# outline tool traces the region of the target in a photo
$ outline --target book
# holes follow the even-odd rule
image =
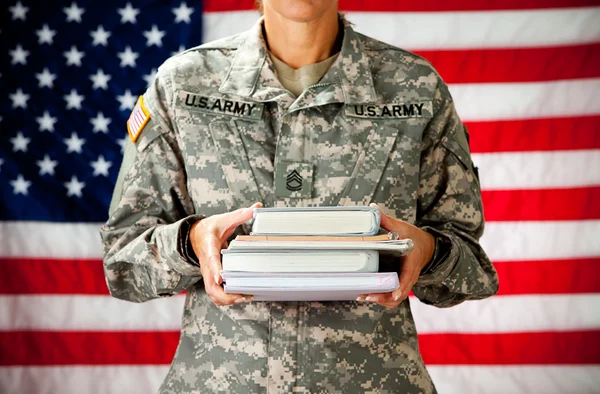
[[[257,208],[254,213],[252,229],[252,235],[326,235],[349,236],[368,236],[378,234],[380,225],[380,214],[377,208],[366,206],[358,206],[356,207],[325,207],[303,208]]]
[[[296,241],[294,242],[303,241],[336,242],[342,241],[345,242],[373,242],[393,240],[398,240],[398,234],[394,232],[389,232],[389,233],[371,236],[322,236],[318,235],[314,236],[300,235],[279,236],[275,235],[238,235],[235,239],[239,241]]]
[[[414,248],[414,243],[411,239],[407,239],[376,241],[308,241],[253,241],[239,240],[236,238],[230,242],[228,248],[222,251],[223,255],[239,252],[241,250],[250,251],[254,250],[271,251],[288,251],[311,250],[315,251],[332,250],[346,250],[350,251],[363,250],[373,250],[382,252],[386,252],[398,255],[403,255],[408,253]]]
[[[255,301],[344,301],[355,300],[360,294],[379,293],[386,293],[396,290],[399,286],[398,274],[394,272],[376,273],[304,273],[251,273],[223,272],[224,288],[226,293],[231,293],[252,295]]]
[[[372,250],[353,251],[341,250],[325,250],[313,251],[309,250],[289,251],[255,250],[257,251],[244,251],[233,253],[224,253],[222,257],[222,271],[233,272],[293,273],[354,272],[377,272],[379,267],[379,253]]]

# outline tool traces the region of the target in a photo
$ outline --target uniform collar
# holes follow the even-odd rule
[[[262,17],[245,35],[245,39],[238,49],[225,79],[218,90],[222,93],[232,94],[258,101],[272,101],[289,95],[277,79],[275,72],[268,57],[268,50],[263,36],[262,27]],[[340,54],[319,84],[328,91],[326,102],[343,102],[347,104],[362,104],[375,103],[377,100],[369,61],[359,36],[348,23],[344,22],[344,36]]]

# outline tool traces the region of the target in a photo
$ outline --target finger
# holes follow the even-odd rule
[[[223,220],[224,220],[223,224],[226,232],[233,230],[240,225],[245,223],[252,219],[254,214],[254,209],[262,207],[262,203],[258,202],[247,208],[241,208],[232,212],[225,214]]]
[[[365,297],[365,301],[370,302],[381,304],[395,302],[392,292],[387,292],[389,293],[373,293],[369,294]]]
[[[224,305],[239,304],[251,301],[253,296],[238,294],[230,294],[226,293],[220,284],[221,280],[219,273],[214,271],[215,263],[211,264],[204,264],[201,268],[206,292],[214,303],[219,306]]]
[[[379,209],[380,215],[380,227],[381,227],[389,231],[398,231],[395,227],[398,221],[390,216],[386,214],[379,208],[377,204],[373,203],[370,204],[371,207]]]
[[[221,281],[220,273],[222,265],[221,264],[221,249],[219,244],[219,240],[214,236],[212,235],[205,238],[202,249],[203,253],[201,261],[201,265],[206,265],[210,272],[209,273],[211,279],[214,280],[215,284],[220,285]]]
[[[208,284],[205,280],[205,289],[207,293],[211,298],[216,305],[224,305],[241,304],[252,300],[252,296],[239,294],[233,294],[225,293],[224,288],[210,280],[209,279]]]
[[[415,267],[413,262],[408,261],[407,259],[403,268],[400,273],[400,285],[398,289],[393,292],[393,299],[396,301],[401,301],[408,297],[408,295],[413,286],[416,282],[418,278],[418,274]]]

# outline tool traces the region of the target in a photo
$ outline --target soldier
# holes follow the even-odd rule
[[[492,295],[497,291],[497,274],[478,241],[484,229],[479,181],[470,156],[467,133],[456,112],[446,84],[427,61],[411,53],[356,33],[337,11],[337,2],[328,0],[264,0],[264,15],[249,32],[195,47],[164,62],[148,91],[140,98],[127,124],[132,142],[126,151],[107,222],[101,229],[106,277],[112,296],[138,303],[187,290],[180,344],[160,393],[373,392],[432,393],[436,391],[419,353],[416,331],[407,297],[410,290],[423,302],[443,308]],[[248,231],[244,225],[260,203],[273,207],[356,205],[377,204],[382,212],[382,227],[415,240],[415,250],[391,267],[400,274],[400,288],[389,294],[369,294],[351,302],[252,302],[249,295],[225,294],[220,282],[220,250],[235,231]],[[286,178],[294,173],[294,186],[287,185]]]

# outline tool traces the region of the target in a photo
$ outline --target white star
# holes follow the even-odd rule
[[[85,11],[84,8],[79,8],[77,4],[76,3],[72,3],[70,7],[66,7],[62,9],[65,13],[67,17],[67,22],[76,22],[80,23],[82,20],[82,15]]]
[[[70,50],[66,52],[64,52],[64,56],[66,57],[67,61],[67,65],[74,65],[79,67],[82,63],[81,60],[85,55],[86,54],[82,51],[78,51],[78,49],[74,46],[72,46]]]
[[[64,139],[64,142],[67,146],[67,153],[75,152],[77,153],[81,153],[82,151],[82,147],[85,142],[85,139],[80,139],[74,131],[69,139]]]
[[[39,130],[42,131],[47,130],[45,131],[53,132],[54,130],[54,124],[56,123],[57,119],[57,118],[50,116],[49,112],[48,111],[44,111],[44,113],[42,117],[37,117],[36,120],[38,122],[39,126]]]
[[[111,33],[108,31],[104,30],[103,26],[99,25],[97,29],[98,30],[90,32],[90,36],[91,35],[93,39],[93,43],[91,44],[95,45],[93,46],[100,45],[106,46],[108,43],[108,38],[110,37]]]
[[[94,89],[105,89],[105,91],[108,87],[108,82],[111,78],[111,76],[107,74],[104,73],[102,69],[98,69],[97,73],[93,75],[90,76],[91,81],[92,79]]]
[[[143,78],[146,82],[147,86],[151,85],[157,73],[157,69],[155,68],[153,68],[150,72],[150,73],[143,76]]]
[[[14,6],[8,8],[12,14],[12,20],[16,20],[19,19],[25,21],[26,19],[26,13],[28,12],[29,8],[30,7],[24,7],[20,1]]]
[[[19,44],[14,50],[10,51],[10,54],[12,58],[11,63],[11,64],[15,65],[16,64],[21,64],[26,65],[27,61],[26,59],[29,54],[29,51],[24,50],[22,46]]]
[[[155,45],[159,47],[163,46],[162,45],[162,40],[165,34],[165,32],[157,29],[159,28],[155,25],[153,25],[151,30],[143,32],[143,33],[147,40],[147,46],[150,46]]]
[[[11,184],[13,188],[13,194],[19,194],[28,195],[28,189],[31,185],[31,181],[29,181],[25,180],[23,176],[19,175],[16,180],[14,180],[10,181]]]
[[[27,152],[28,148],[27,147],[31,140],[30,138],[26,138],[22,133],[23,132],[18,132],[16,137],[15,137],[11,139],[10,140],[13,145],[13,152],[21,151],[23,152]]]
[[[109,175],[109,169],[112,165],[112,162],[108,161],[105,161],[105,160],[102,155],[100,155],[97,161],[93,162],[90,163],[93,168],[94,168],[93,175],[95,176],[102,175],[108,177]]]
[[[67,189],[67,195],[68,197],[73,196],[82,197],[82,190],[85,186],[85,183],[78,180],[76,176],[72,176],[71,180],[68,182],[64,183],[64,185]]]
[[[136,60],[139,55],[135,52],[132,51],[130,46],[127,46],[124,52],[122,52],[118,53],[118,57],[119,57],[121,61],[120,66],[123,67],[128,66],[135,67],[136,65]]]
[[[37,165],[38,165],[40,169],[39,174],[42,175],[46,174],[53,175],[54,175],[55,171],[55,167],[57,166],[58,162],[54,160],[51,160],[49,156],[45,155],[43,160],[37,161]]]
[[[174,56],[180,53],[181,53],[187,49],[182,45],[180,45],[178,49],[178,50],[171,52],[171,56]]]
[[[36,77],[38,80],[38,86],[39,88],[46,87],[52,88],[53,87],[54,79],[56,79],[56,75],[49,72],[48,68],[43,68],[45,69],[41,72],[43,73],[38,73],[37,72]]]
[[[121,139],[118,139],[117,142],[121,148],[121,153],[124,153],[125,147],[129,138],[126,136]]]
[[[172,11],[175,15],[175,23],[185,22],[186,23],[190,23],[191,21],[190,15],[194,12],[194,8],[188,7],[186,3],[182,2],[178,8],[173,8]]]
[[[91,118],[90,121],[93,125],[93,132],[95,133],[100,132],[104,133],[108,133],[108,126],[111,122],[111,119],[104,116],[102,112],[99,112],[95,118]]]
[[[136,23],[136,18],[139,13],[139,9],[136,9],[132,7],[131,3],[128,2],[125,8],[119,9],[118,8],[118,12],[121,16],[121,23],[125,23],[129,22],[132,23]]]
[[[81,104],[84,98],[84,96],[83,95],[79,95],[77,91],[74,89],[72,89],[69,95],[65,95],[63,96],[67,103],[66,108],[67,109],[81,109]]]
[[[131,110],[134,106],[136,102],[137,98],[133,96],[130,90],[126,90],[123,95],[117,96],[117,99],[120,103],[120,110],[123,111]]]
[[[24,93],[20,87],[14,94],[10,94],[10,98],[12,101],[12,107],[15,108],[27,108],[27,101],[29,100],[30,96],[30,95]]]
[[[52,44],[53,42],[53,38],[56,34],[56,30],[51,30],[47,24],[44,24],[42,28],[42,29],[36,31],[36,33],[38,37],[38,43],[41,44],[47,43],[48,44]]]

